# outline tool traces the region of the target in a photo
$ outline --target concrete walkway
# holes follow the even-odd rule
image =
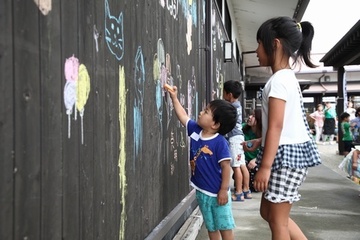
[[[308,177],[300,189],[301,200],[292,206],[291,216],[297,223],[303,231],[309,240],[360,240],[360,186],[354,183],[346,177],[345,173],[338,169],[338,165],[342,161],[343,157],[336,154],[337,150],[337,145],[318,145],[323,164],[314,168],[310,168]],[[267,240],[271,239],[271,234],[268,225],[259,215],[259,209],[261,193],[253,193],[253,199],[242,202],[233,202],[233,210],[235,221],[237,226],[234,231],[235,235],[235,239],[248,240]],[[208,239],[206,228],[202,225],[201,230],[195,239],[202,240]]]

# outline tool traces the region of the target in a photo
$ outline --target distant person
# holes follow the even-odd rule
[[[324,123],[323,138],[323,143],[326,144],[327,140],[329,140],[329,144],[335,144],[334,139],[336,124],[336,112],[334,106],[333,108],[330,102],[326,102],[325,105],[324,113],[325,117]]]
[[[255,109],[251,115],[248,118],[247,122],[243,124],[243,132],[246,140],[242,143],[245,154],[245,159],[249,173],[250,177],[249,182],[249,186],[251,191],[256,192],[253,186],[253,183],[255,175],[258,170],[258,167],[256,162],[256,158],[259,151],[259,147],[261,144],[261,132],[262,128],[261,109]]]
[[[231,201],[231,193],[229,188],[231,169],[230,164],[231,156],[227,140],[222,136],[229,132],[235,127],[237,120],[237,111],[235,107],[225,100],[212,100],[200,113],[196,122],[190,118],[177,97],[177,86],[167,89],[171,97],[174,109],[177,116],[182,125],[186,126],[188,135],[190,138],[191,185],[196,189],[196,198],[203,217],[208,233],[210,239],[219,239],[234,240],[234,235],[233,230],[235,226],[232,210]]]
[[[320,143],[320,139],[323,133],[324,119],[323,105],[322,104],[318,104],[316,108],[316,109],[317,110],[309,115],[313,120],[314,118],[314,123],[316,135],[315,139],[316,141],[316,143]]]
[[[239,100],[238,99],[242,91],[242,87],[239,81],[229,80],[224,83],[223,90],[223,98],[227,101],[231,103],[237,110],[238,116],[237,122],[235,128],[226,135],[230,145],[230,149],[232,157],[231,164],[234,174],[235,189],[232,198],[233,201],[244,201],[244,199],[251,199],[252,197],[251,192],[249,188],[249,173],[246,165],[244,151],[242,145],[243,140],[244,142],[244,135],[242,129],[242,108]]]
[[[341,128],[343,135],[342,140],[344,144],[344,150],[343,155],[345,155],[346,156],[351,150],[354,146],[352,143],[353,142],[353,138],[351,130],[350,121],[350,114],[346,112],[345,112],[340,115],[341,127]]]
[[[300,200],[298,190],[307,175],[308,168],[322,163],[315,143],[312,138],[305,114],[300,86],[289,62],[290,56],[295,64],[300,59],[309,67],[317,67],[309,60],[311,43],[315,31],[309,22],[298,23],[289,17],[277,17],[265,21],[257,31],[257,38],[258,46],[256,51],[260,66],[271,67],[273,74],[264,86],[262,96],[262,141],[260,150],[257,158],[259,169],[255,177],[254,186],[257,190],[263,192],[260,208],[261,217],[268,222],[272,235],[272,239],[307,239],[299,227],[290,217],[291,208],[293,203]]]
[[[360,126],[360,107],[358,107],[357,109],[356,107],[355,118],[350,121],[350,125],[352,126],[353,130],[353,136],[354,142],[360,144],[360,132],[359,134]]]
[[[354,119],[355,117],[356,110],[353,106],[353,102],[352,101],[348,101],[347,108],[346,107],[346,112],[349,113],[350,117],[350,121]]]

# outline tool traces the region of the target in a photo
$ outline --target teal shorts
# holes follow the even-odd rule
[[[205,194],[197,190],[196,193],[196,198],[205,223],[205,225],[208,231],[213,232],[219,230],[230,230],[235,228],[234,218],[233,217],[231,203],[231,193],[229,190],[229,197],[228,195],[229,200],[227,204],[220,206],[217,202],[217,197],[212,197]]]

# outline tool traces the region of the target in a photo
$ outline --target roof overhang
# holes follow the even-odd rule
[[[332,66],[335,68],[337,68],[348,65],[360,65],[360,19],[344,36],[321,60],[320,61],[324,63],[324,66]]]

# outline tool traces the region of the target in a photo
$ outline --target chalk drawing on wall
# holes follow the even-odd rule
[[[66,114],[68,115],[68,138],[72,137],[71,136],[71,116],[73,112],[74,112],[76,117],[76,109],[75,105],[76,101],[76,86],[78,78],[79,61],[73,54],[73,56],[65,60],[64,69],[64,73],[66,81],[64,89],[64,102],[66,110]],[[73,110],[74,107],[74,111]]]
[[[178,0],[167,0],[166,3],[167,8],[171,16],[173,16],[174,19],[177,19],[178,13]]]
[[[124,23],[123,22],[123,13],[121,12],[118,17],[112,16],[110,13],[110,9],[109,7],[108,0],[105,0],[105,38],[108,48],[113,55],[119,60],[121,60],[124,54],[124,42],[123,27]]]
[[[188,114],[190,118],[196,117],[198,114],[198,96],[196,84],[195,68],[196,67],[192,66],[192,75],[190,80],[188,80],[188,85],[187,83],[188,91]],[[192,105],[195,105],[195,113],[193,112]]]
[[[192,23],[196,28],[197,26],[197,3],[196,1],[188,0],[178,0],[181,2],[179,2],[182,8],[182,12],[183,12],[185,18],[187,19],[190,14],[192,19]],[[205,5],[205,2],[204,3]]]
[[[34,0],[34,1],[43,15],[47,15],[52,9],[52,0]]]
[[[186,36],[187,48],[187,52],[189,56],[192,49],[192,39],[191,41],[192,33],[192,15],[189,15],[187,19],[187,29]]]
[[[215,81],[214,88],[212,92],[213,96],[213,99],[218,99],[218,98],[222,99],[223,97],[223,89],[224,77],[222,71],[222,67],[221,60],[217,58],[215,60],[216,64],[216,68],[215,70],[216,72],[215,77]]]
[[[97,53],[99,50],[98,40],[100,36],[100,34],[97,29],[95,24],[93,27],[93,36],[95,43],[95,49]]]
[[[86,102],[87,102],[90,91],[90,78],[87,70],[84,64],[79,65],[79,74],[77,84],[77,85],[76,107],[79,112],[79,113],[81,120],[81,142],[83,145],[84,141],[84,137],[83,120]]]
[[[119,65],[119,127],[120,131],[119,152],[118,166],[119,168],[119,183],[121,196],[120,200],[120,204],[122,208],[121,211],[120,220],[119,235],[119,239],[125,239],[125,224],[127,219],[126,210],[126,197],[127,191],[126,168],[126,158],[127,160],[126,151],[126,111],[127,113],[126,104],[126,95],[125,76],[124,67]]]
[[[77,118],[77,110],[81,118],[81,142],[83,145],[84,141],[83,116],[84,116],[85,106],[89,96],[90,90],[90,77],[86,68],[84,64],[79,65],[79,61],[73,54],[73,56],[65,60],[64,69],[64,73],[66,80],[64,91],[64,103],[68,117],[68,138],[70,138],[71,128],[71,117],[74,107],[74,115],[75,121]]]
[[[141,158],[140,153],[142,152],[143,118],[143,109],[144,93],[145,73],[144,60],[142,50],[139,45],[135,58],[134,82],[135,89],[134,90],[135,95],[134,100],[134,114],[133,118],[134,128],[134,155],[135,159]],[[135,160],[134,163],[135,165]]]
[[[165,79],[161,82],[166,83],[172,86],[174,85],[174,80],[171,73],[171,58],[170,54],[166,54],[166,63],[165,68],[163,68],[164,75],[163,73],[163,75]],[[169,94],[167,94],[166,93],[165,98],[167,113],[167,130],[169,127],[170,121],[172,117],[173,109],[173,105]]]

